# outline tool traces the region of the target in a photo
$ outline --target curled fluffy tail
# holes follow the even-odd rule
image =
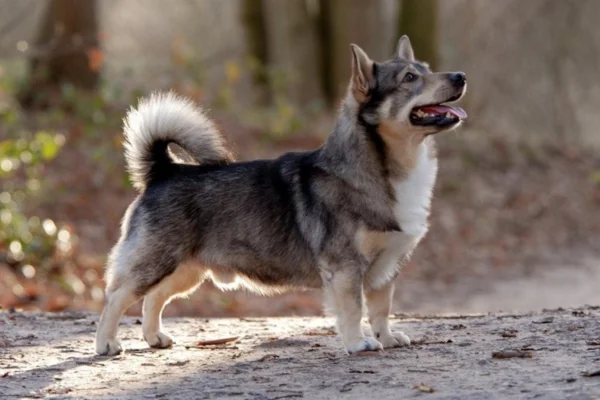
[[[126,164],[134,187],[140,191],[144,190],[153,178],[164,175],[174,162],[168,151],[168,143],[174,143],[180,146],[200,165],[210,165],[227,163],[233,157],[227,148],[223,138],[212,122],[207,118],[201,109],[197,107],[189,100],[178,96],[172,93],[158,93],[141,100],[137,108],[132,108],[127,114],[124,121],[125,149]]]

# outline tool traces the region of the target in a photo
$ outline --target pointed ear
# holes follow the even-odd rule
[[[373,68],[374,63],[360,47],[354,44],[351,44],[352,58],[352,72],[351,83],[352,91],[356,99],[360,102],[364,101],[368,95],[372,83],[374,79]]]
[[[407,35],[403,35],[400,39],[397,46],[397,57],[408,60],[409,61],[414,62],[415,60],[413,49],[409,39]]]

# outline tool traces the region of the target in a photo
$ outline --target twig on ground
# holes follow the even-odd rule
[[[353,386],[359,384],[369,384],[370,382],[365,380],[363,381],[355,381],[344,384],[340,390],[340,392],[347,392],[351,391]]]
[[[593,377],[600,376],[600,368],[599,370],[591,371],[587,371],[583,372],[583,376],[588,377]]]
[[[229,338],[216,339],[212,340],[208,340],[195,342],[193,347],[198,346],[203,346],[220,345],[237,341],[240,337],[227,337]]]

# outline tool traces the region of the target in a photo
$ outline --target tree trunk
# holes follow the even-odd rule
[[[283,94],[297,105],[305,105],[310,102],[322,100],[323,94],[321,76],[320,48],[319,48],[316,18],[309,13],[306,0],[263,0],[262,4],[266,30],[267,60],[269,68],[269,81],[272,93]]]
[[[35,41],[31,63],[31,75],[30,84],[25,93],[25,99],[35,95],[35,91],[47,85],[56,85],[64,83],[70,83],[77,87],[84,89],[95,89],[98,83],[100,63],[98,59],[101,55],[98,49],[98,26],[95,0],[50,0],[46,12]]]
[[[244,0],[242,11],[242,22],[244,25],[249,52],[254,59],[262,66],[266,65],[267,61],[267,50],[265,24],[262,8],[263,0]],[[261,69],[257,68],[253,77],[256,83],[262,85],[267,84],[267,78]]]
[[[437,25],[438,9],[437,0],[402,0],[402,5],[400,8],[399,36],[405,34],[409,36],[414,50],[416,58],[429,63],[432,69],[436,70],[438,60],[437,37]]]
[[[324,39],[324,52],[327,56],[324,62],[328,98],[334,103],[344,96],[346,91],[350,75],[351,63],[350,44],[354,43],[362,47],[371,58],[380,61],[390,59],[393,53],[393,42],[398,39],[395,35],[395,19],[389,11],[394,9],[395,1],[383,0],[320,0],[321,9],[322,39]]]

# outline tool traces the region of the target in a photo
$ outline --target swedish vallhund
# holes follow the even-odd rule
[[[351,45],[352,76],[333,131],[321,147],[312,151],[285,154],[276,159],[235,162],[222,136],[201,109],[188,100],[170,93],[154,94],[129,111],[124,123],[125,155],[131,179],[140,194],[128,207],[122,223],[120,239],[110,254],[106,274],[106,303],[97,329],[96,352],[102,355],[115,355],[123,350],[117,338],[118,322],[127,308],[143,297],[143,335],[150,347],[169,348],[174,340],[162,329],[161,312],[170,299],[190,293],[208,278],[222,289],[246,288],[254,292],[267,295],[293,288],[322,288],[327,306],[336,315],[338,331],[347,353],[410,345],[410,338],[402,332],[391,332],[388,320],[396,275],[427,231],[431,197],[438,168],[433,134],[454,129],[467,117],[463,109],[448,104],[458,100],[467,92],[464,72],[431,72],[427,64],[415,60],[409,38],[401,37],[394,59],[382,63],[373,61],[357,45]],[[168,146],[175,143],[194,159],[193,163],[181,161]],[[365,307],[374,337],[364,335],[361,322]]]

